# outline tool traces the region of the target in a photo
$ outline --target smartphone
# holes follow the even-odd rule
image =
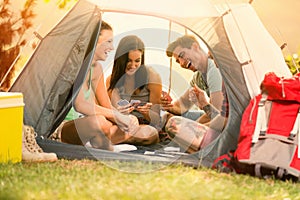
[[[135,107],[142,106],[146,105],[148,103],[146,102],[142,102],[139,100],[132,100],[131,99],[130,104]]]
[[[129,101],[125,99],[122,99],[120,100],[116,103],[120,106],[125,106],[131,103]]]
[[[147,102],[142,102],[137,105],[139,106],[143,106],[147,104]]]
[[[138,105],[142,102],[139,100],[132,100],[131,99],[130,104],[135,107],[140,106]]]

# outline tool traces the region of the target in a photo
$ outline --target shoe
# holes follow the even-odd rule
[[[137,147],[133,145],[127,144],[120,144],[116,145],[113,145],[113,151],[116,152],[128,151],[132,151],[137,150]]]
[[[54,153],[47,153],[43,152],[43,151],[37,143],[35,138],[37,134],[35,132],[33,127],[25,125],[23,125],[23,131],[22,150],[22,161],[27,162],[52,162],[58,160],[57,155]]]
[[[88,141],[84,146],[86,147],[93,148],[90,142]]]
[[[57,128],[49,137],[50,140],[52,140],[56,141],[61,142],[61,132],[65,122],[67,121],[63,121]]]

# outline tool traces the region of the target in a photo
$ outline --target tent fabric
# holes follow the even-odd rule
[[[97,21],[99,21],[99,12],[122,12],[154,16],[166,19],[183,26],[201,38],[208,47],[222,75],[229,100],[229,117],[227,125],[219,137],[209,145],[198,152],[178,160],[195,166],[200,165],[210,167],[218,156],[236,148],[242,115],[252,96],[259,92],[259,86],[264,74],[269,71],[274,71],[280,76],[287,76],[291,75],[285,63],[279,48],[265,29],[249,3],[229,4],[227,0],[223,5],[220,1],[200,0],[196,1],[190,0],[180,0],[175,2],[170,0],[159,2],[159,6],[151,1],[150,7],[145,6],[150,1],[146,0],[132,0],[128,1],[116,0],[88,1],[80,0],[69,13],[42,41],[40,45],[13,86],[11,91],[20,91],[24,93],[25,101],[25,124],[32,125],[40,136],[47,135],[57,127],[70,107],[72,100],[76,95],[76,91],[80,86],[90,62],[91,55],[87,49],[96,41],[93,35],[97,29]],[[85,157],[90,158],[104,159],[108,158],[119,160],[144,160],[158,162],[173,162],[167,158],[150,157],[146,155],[138,155],[123,154],[101,150],[93,150],[93,155],[88,154],[84,147],[57,143],[45,139],[38,141],[45,151],[55,152],[61,157],[72,159]],[[182,12],[183,5],[188,12]],[[164,6],[160,6],[165,2]]]
[[[209,167],[218,156],[223,154],[230,150],[234,150],[236,148],[238,135],[240,126],[240,120],[244,109],[247,105],[250,98],[247,89],[242,70],[241,65],[238,61],[229,42],[228,38],[226,34],[224,24],[221,17],[220,20],[215,24],[215,28],[218,32],[219,41],[214,45],[214,41],[207,40],[208,44],[212,44],[211,50],[215,61],[220,70],[224,82],[229,103],[229,118],[226,126],[222,133],[217,139],[208,146],[198,152],[199,159],[203,161],[202,165],[209,164],[207,167]]]
[[[125,1],[121,0],[87,0],[94,4],[100,6],[101,10],[108,11],[116,11],[120,12],[120,11],[128,13],[137,13],[156,16],[160,17],[173,18],[183,18],[185,19],[190,18],[194,18],[198,19],[204,17],[211,17],[218,16],[218,12],[215,8],[209,1],[205,0],[198,0],[196,1],[192,0],[178,1],[174,2],[173,0],[165,0],[163,1],[155,0],[151,2],[145,0],[139,1],[141,0],[129,0]],[[178,16],[179,12],[181,14]]]
[[[54,129],[53,124],[57,121],[57,126],[64,117],[71,105],[71,100],[76,94],[76,88],[73,88],[75,81],[78,76],[80,70],[84,70],[81,73],[81,80],[78,80],[79,84],[75,84],[78,88],[83,79],[92,57],[92,50],[90,45],[94,46],[96,40],[95,31],[99,33],[99,21],[101,16],[96,6],[85,1],[79,1],[77,5],[43,38],[38,47],[10,89],[11,92],[20,91],[23,93],[25,106],[24,111],[24,123],[34,127],[35,131],[40,135],[47,135]],[[60,116],[60,120],[58,120],[57,116]],[[85,66],[81,66],[85,63]]]
[[[229,14],[224,16],[225,28],[232,47],[240,63],[251,62],[243,67],[245,71],[247,87],[252,98],[261,92],[259,86],[263,79],[266,73],[272,71],[283,76],[288,77],[292,75],[288,68],[282,55],[280,48],[266,30],[256,14],[254,8],[248,4],[244,4],[230,8]],[[232,25],[236,23],[236,26]]]

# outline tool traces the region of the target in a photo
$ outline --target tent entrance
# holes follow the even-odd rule
[[[170,3],[167,5],[176,5],[173,10],[168,7],[146,6],[139,0],[138,4],[129,4],[126,0],[120,5],[120,1],[110,0],[104,0],[98,1],[98,6],[90,1],[79,0],[72,10],[46,35],[12,87],[10,91],[23,92],[25,99],[25,124],[33,126],[40,136],[47,136],[57,127],[71,106],[71,102],[75,97],[89,66],[92,53],[99,30],[99,21],[103,19],[112,25],[115,30],[115,42],[126,34],[142,34],[140,36],[148,47],[147,52],[153,51],[153,57],[146,58],[146,63],[154,67],[161,74],[169,76],[169,60],[165,58],[165,49],[169,41],[187,33],[196,35],[212,54],[221,72],[229,99],[230,112],[227,125],[220,136],[207,147],[190,156],[179,156],[183,162],[190,163],[195,166],[202,165],[209,166],[218,156],[236,148],[242,114],[249,102],[251,95],[258,93],[257,89],[265,73],[269,71],[274,71],[283,76],[288,75],[288,69],[285,64],[279,48],[264,28],[259,19],[249,4],[234,4],[226,15],[222,16],[211,2],[207,0],[188,0],[175,2],[168,0],[159,3]],[[90,160],[91,156],[86,154],[88,149],[84,150],[80,147],[38,139],[39,144],[47,151],[57,152],[59,157],[65,157],[69,159],[82,158],[87,156]],[[139,160],[170,162],[175,160],[156,155],[155,156],[131,154],[127,157],[123,154],[98,150],[92,150],[95,154],[97,159],[104,159],[108,157],[112,159],[121,160],[120,155],[124,156],[125,160],[135,159]],[[143,15],[137,17],[142,21],[134,23],[131,19],[117,18],[118,25],[114,24],[112,16],[108,11],[117,10],[123,12],[128,8],[127,17],[131,13],[151,13],[152,18],[160,22],[148,22]],[[185,76],[182,71],[174,72],[181,69],[177,64],[172,64],[172,80],[183,80],[184,83],[177,81],[180,85],[173,83],[171,88],[175,98],[179,97],[182,93],[176,90],[183,85],[183,92],[188,86],[190,75]],[[110,73],[111,58],[104,63],[106,75]],[[163,87],[169,89],[169,78],[164,78]],[[177,5],[184,5],[188,12],[183,12],[181,7]],[[161,23],[165,23],[166,28],[157,27]],[[134,25],[135,29],[129,29],[128,23]],[[241,63],[251,60],[247,65],[242,66]],[[168,29],[172,20],[172,32]],[[172,15],[168,10],[175,11]],[[244,52],[246,45],[248,53]],[[138,5],[142,8],[133,8]],[[101,7],[105,12],[101,13]],[[256,38],[260,38],[259,43]]]

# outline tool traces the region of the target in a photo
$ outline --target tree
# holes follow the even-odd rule
[[[10,88],[12,79],[13,79],[15,71],[15,65],[20,57],[19,56],[21,49],[25,46],[27,42],[25,36],[26,31],[33,27],[33,21],[36,15],[33,11],[36,4],[36,0],[24,0],[25,3],[22,9],[18,13],[14,13],[12,10],[11,0],[3,0],[0,4],[0,91],[6,91]],[[76,2],[78,0],[61,0],[56,2],[60,9],[64,9],[71,1]],[[44,0],[44,4],[50,2],[50,0]]]
[[[23,9],[18,12],[20,13],[15,13],[12,11],[11,4],[10,0],[3,0],[0,6],[0,67],[0,79],[1,83],[0,88],[1,90],[6,91],[10,88],[12,77],[13,79],[15,69],[14,65],[16,60],[17,59],[21,49],[26,43],[26,39],[24,37],[26,31],[33,26],[32,21],[35,16],[33,12],[33,8],[35,4],[36,0],[27,0],[24,5]]]

